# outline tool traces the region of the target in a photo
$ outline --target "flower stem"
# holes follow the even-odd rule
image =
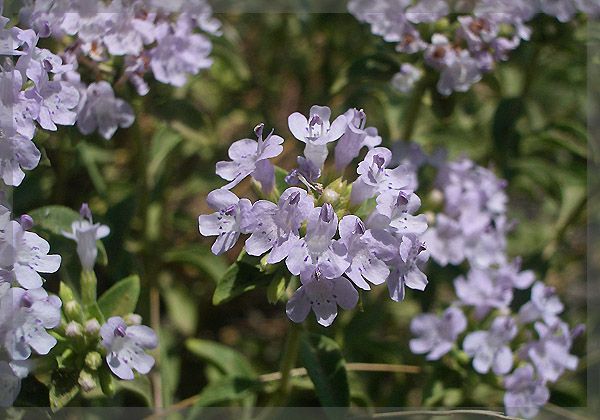
[[[290,324],[290,328],[288,334],[280,369],[281,377],[279,388],[273,403],[274,406],[283,406],[287,401],[291,388],[291,372],[295,365],[298,357],[301,334],[301,328],[295,324]]]
[[[82,301],[84,307],[88,307],[92,305],[96,302],[97,296],[97,279],[95,274],[93,270],[87,270],[83,269],[81,273],[80,281]]]
[[[401,132],[401,136],[400,141],[411,141],[416,126],[416,122],[419,116],[425,92],[429,83],[429,78],[425,74],[415,86],[404,114],[403,128]]]

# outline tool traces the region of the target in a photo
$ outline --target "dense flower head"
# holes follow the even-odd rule
[[[427,353],[430,360],[436,359],[454,346],[460,346],[466,356],[472,358],[473,369],[480,374],[493,373],[502,378],[506,389],[504,400],[508,414],[532,418],[548,400],[549,392],[546,383],[555,381],[567,370],[575,370],[578,358],[570,352],[574,340],[583,330],[581,326],[572,329],[559,318],[564,308],[555,289],[538,280],[532,270],[523,270],[521,258],[509,258],[506,247],[507,237],[512,227],[506,213],[508,206],[504,181],[497,178],[491,170],[482,167],[467,159],[452,161],[438,155],[424,159],[438,170],[435,186],[436,203],[442,210],[431,217],[434,222],[421,236],[434,262],[441,266],[452,265],[468,269],[454,280],[456,299],[449,309],[460,308],[469,319],[469,327],[455,334],[448,334],[452,323],[443,327],[443,320],[432,314],[423,314],[412,320],[411,329],[415,337],[411,342],[411,351],[420,354]],[[530,299],[518,308],[514,308],[513,297],[525,290],[530,290]]]
[[[123,67],[116,70],[115,86],[129,80],[139,95],[145,95],[150,90],[145,75],[151,73],[157,81],[175,86],[183,86],[190,77],[211,66],[212,43],[209,35],[220,35],[220,23],[212,15],[212,9],[206,0],[195,0],[166,5],[162,2],[139,0],[96,1],[92,0],[29,0],[20,10],[20,23],[29,29],[24,31],[2,29],[2,51],[19,57],[17,67],[37,83],[42,78],[39,63],[46,72],[58,74],[60,81],[44,84],[41,92],[49,111],[42,110],[40,124],[47,129],[55,129],[54,125],[79,120],[78,126],[82,133],[89,134],[97,130],[105,138],[111,138],[118,127],[126,127],[132,124],[134,117],[130,106],[123,100],[115,96],[108,80],[98,80],[100,65],[113,65],[111,58],[123,57]],[[58,56],[35,47],[38,38],[54,37],[64,46],[62,57],[67,63],[63,64]],[[97,76],[88,87],[80,74],[91,72]],[[63,85],[67,80],[76,85],[78,90],[63,88],[59,94],[57,82]],[[22,45],[26,46],[21,50],[17,49]]]
[[[218,212],[199,216],[199,230],[205,236],[218,236],[211,250],[217,255],[232,248],[241,236],[245,234],[245,251],[250,256],[263,257],[261,264],[284,266],[301,284],[288,302],[286,310],[291,321],[302,322],[312,309],[321,325],[329,326],[337,315],[337,306],[351,310],[358,301],[358,288],[366,291],[386,282],[392,300],[403,301],[406,287],[421,291],[427,286],[427,278],[423,271],[428,255],[422,237],[427,229],[427,218],[418,212],[422,202],[415,193],[417,167],[408,161],[392,164],[392,154],[389,149],[379,146],[382,140],[375,127],[366,127],[365,111],[353,108],[333,119],[330,107],[314,105],[307,116],[297,112],[289,116],[288,123],[292,136],[304,144],[304,155],[298,157],[298,166],[276,185],[270,160],[281,153],[283,138],[271,133],[263,140],[263,124],[256,127],[257,140],[245,139],[234,142],[229,149],[230,161],[217,162],[217,173],[230,183],[208,195],[207,202]],[[228,191],[249,175],[261,185],[263,198],[253,203]],[[347,167],[360,156],[362,149],[368,150],[352,175]],[[336,150],[332,165],[327,164],[330,148]],[[360,217],[355,213],[362,207],[371,209]],[[260,174],[266,167],[269,173],[268,182]]]
[[[595,16],[600,15],[600,7],[596,2],[588,0],[518,0],[505,1],[485,0],[450,2],[443,0],[351,0],[348,4],[348,9],[359,21],[369,24],[373,34],[380,36],[384,41],[395,44],[397,52],[410,55],[423,53],[422,64],[439,74],[437,90],[443,95],[467,91],[474,84],[480,81],[485,73],[492,71],[497,63],[508,59],[509,53],[519,47],[521,42],[529,40],[532,31],[526,24],[538,13],[544,13],[564,22],[571,20],[578,11]],[[409,58],[413,63],[403,63],[399,71],[391,82],[400,92],[408,93],[420,77],[418,58]]]

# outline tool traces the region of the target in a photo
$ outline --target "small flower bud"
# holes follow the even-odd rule
[[[333,204],[337,203],[340,197],[339,193],[329,188],[326,188],[323,193],[322,198],[325,203],[328,203]]]
[[[20,224],[24,231],[25,230],[30,230],[34,225],[34,221],[32,217],[26,214],[24,214],[20,217],[19,222]]]
[[[442,204],[444,200],[444,195],[441,191],[437,189],[433,189],[430,194],[429,198],[431,202],[434,206],[438,206]]]
[[[91,319],[85,322],[85,333],[91,336],[96,336],[100,330],[101,327],[99,323],[96,319]]]
[[[77,301],[73,300],[68,302],[64,304],[64,310],[66,317],[70,320],[80,320],[82,316],[82,310],[81,306]]]
[[[75,337],[81,337],[82,335],[82,325],[74,321],[71,321],[66,325],[65,330],[65,335],[72,338]]]
[[[80,211],[80,216],[84,219],[86,219],[90,221],[91,223],[92,219],[92,214],[90,209],[87,203],[83,203],[81,206]]]
[[[97,352],[94,351],[87,354],[85,358],[85,365],[90,369],[94,371],[98,369],[102,364],[102,359],[101,355]]]
[[[142,321],[142,317],[140,315],[131,313],[133,314],[129,314],[124,317],[124,320],[127,325],[141,325]]]
[[[89,373],[84,370],[83,369],[80,373],[78,380],[78,383],[83,392],[89,392],[95,389],[97,385],[96,382],[90,373]]]

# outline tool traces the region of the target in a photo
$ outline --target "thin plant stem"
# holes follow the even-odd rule
[[[389,418],[412,417],[421,415],[433,417],[440,416],[448,416],[452,417],[457,416],[463,417],[464,416],[469,416],[488,417],[509,420],[519,420],[518,418],[505,415],[502,413],[493,411],[472,409],[459,409],[455,410],[420,410],[400,411],[394,412],[378,413],[367,416],[356,418],[369,418],[374,419]]]
[[[415,86],[404,114],[403,123],[403,127],[401,133],[401,141],[409,141],[411,140],[415,130],[418,117],[420,113],[423,101],[423,97],[427,88],[429,80],[426,74],[421,79]]]
[[[280,384],[273,406],[283,406],[287,400],[291,389],[291,384],[292,370],[296,363],[299,351],[301,332],[301,327],[291,323],[281,364],[280,373]]]

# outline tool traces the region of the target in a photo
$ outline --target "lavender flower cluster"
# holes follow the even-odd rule
[[[511,261],[507,256],[506,243],[511,224],[507,223],[505,183],[488,170],[466,159],[457,161],[438,163],[437,193],[444,199],[444,210],[435,216],[435,222],[424,235],[432,259],[441,266],[462,264],[465,260],[469,267],[468,274],[454,279],[454,289],[458,300],[440,316],[425,314],[415,317],[411,323],[411,331],[416,337],[410,341],[410,348],[416,354],[427,354],[427,360],[438,360],[457,346],[461,335],[466,332],[462,340],[462,349],[472,361],[473,370],[481,374],[491,372],[502,377],[505,389],[504,402],[508,414],[513,416],[534,417],[549,398],[548,384],[554,382],[567,370],[574,370],[577,366],[577,358],[569,353],[574,339],[583,332],[582,324],[571,330],[559,317],[564,308],[554,288],[536,280],[533,271],[522,271],[520,258]],[[511,307],[515,290],[530,290],[530,300],[518,309]],[[476,330],[467,332],[467,318],[465,313],[471,317]]]
[[[83,134],[89,134],[97,130],[104,139],[110,139],[119,127],[129,127],[135,118],[132,108],[127,102],[115,96],[112,86],[119,86],[129,81],[139,95],[146,95],[150,90],[144,75],[150,72],[157,81],[175,86],[183,86],[190,76],[210,67],[212,62],[209,56],[213,46],[207,35],[219,35],[220,22],[212,17],[212,10],[206,0],[160,2],[155,0],[116,0],[107,2],[92,0],[61,0],[55,1],[31,0],[20,10],[20,18],[24,25],[34,29],[41,38],[53,37],[63,46],[62,59],[70,66],[61,72],[60,79],[71,83],[78,90],[80,99],[76,107],[77,126]],[[86,83],[86,76],[90,77],[91,83]]]
[[[382,37],[384,41],[396,44],[396,50],[403,54],[423,54],[423,61],[429,67],[440,74],[436,89],[443,95],[449,95],[453,92],[464,92],[481,80],[483,74],[492,71],[496,63],[507,60],[510,52],[516,49],[521,42],[530,40],[531,28],[526,25],[536,14],[541,13],[556,17],[561,22],[569,21],[578,11],[600,17],[600,3],[593,0],[514,0],[507,1],[487,0],[450,2],[443,0],[349,0],[348,9],[358,20],[370,24],[372,33]],[[408,92],[422,76],[423,70],[417,65],[405,62],[391,82],[400,92]]]
[[[421,269],[429,257],[421,238],[428,228],[425,216],[417,213],[421,203],[414,191],[417,187],[415,166],[407,162],[392,167],[392,151],[378,146],[382,141],[375,128],[365,126],[366,116],[362,110],[352,109],[332,121],[329,107],[313,106],[307,117],[297,112],[289,116],[288,125],[293,136],[304,144],[304,154],[298,158],[298,167],[287,173],[285,191],[279,191],[275,183],[275,169],[270,160],[282,152],[284,139],[270,132],[264,139],[264,124],[255,128],[257,140],[245,139],[234,142],[228,151],[231,161],[217,162],[216,173],[230,183],[208,195],[208,203],[217,212],[199,217],[199,232],[205,236],[218,236],[211,250],[218,255],[231,249],[242,235],[246,235],[245,250],[251,256],[262,256],[267,265],[285,264],[290,274],[299,277],[301,284],[287,303],[286,313],[293,322],[302,322],[312,309],[321,325],[330,326],[337,315],[337,307],[352,309],[358,302],[357,288],[370,291],[372,285],[387,283],[390,296],[394,301],[403,301],[406,288],[423,291],[428,279]],[[239,199],[230,189],[250,175],[262,186],[265,198],[252,203],[246,198]],[[346,168],[359,154],[363,148],[369,149],[350,181],[345,175]],[[336,142],[334,165],[325,165],[329,153],[328,144]]]

